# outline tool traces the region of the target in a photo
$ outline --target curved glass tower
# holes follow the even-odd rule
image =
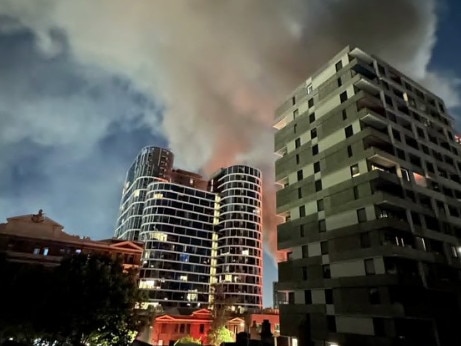
[[[261,173],[257,169],[240,165],[223,168],[208,180],[195,173],[173,168],[173,155],[170,151],[155,147],[145,147],[139,154],[128,172],[123,191],[115,233],[115,237],[130,240],[141,240],[146,244],[140,276],[140,288],[147,290],[150,304],[166,307],[206,307],[210,301],[210,289],[212,284],[217,283],[221,285],[226,296],[235,298],[235,309],[244,309],[262,308],[262,272]]]
[[[218,242],[217,247],[217,281],[222,284],[225,295],[236,298],[236,305],[246,308],[260,308],[262,304],[262,221],[261,172],[255,168],[239,165],[221,169],[210,181],[210,188],[220,196],[220,208],[219,223],[215,229],[217,233]]]
[[[141,278],[145,286],[153,286],[149,293],[149,298],[155,301],[161,301],[167,305],[199,307],[208,304],[211,256],[213,232],[213,218],[215,207],[215,194],[192,187],[166,182],[155,182],[150,184],[148,189],[142,222],[140,239],[145,242],[144,267]]]
[[[115,237],[130,240],[138,240],[146,193],[148,184],[156,180],[165,180],[170,176],[172,169],[174,157],[172,152],[162,148],[150,146],[143,148],[134,161],[127,173],[123,188],[122,195],[115,233]]]

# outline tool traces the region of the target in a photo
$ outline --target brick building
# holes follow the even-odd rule
[[[4,253],[9,261],[40,264],[48,266],[58,265],[63,257],[67,255],[82,253],[87,254],[96,253],[122,257],[125,268],[127,269],[133,266],[139,267],[143,250],[142,243],[131,241],[127,241],[114,239],[100,240],[96,241],[86,237],[82,237],[64,232],[62,225],[47,217],[40,210],[38,214],[33,214],[11,217],[7,219],[7,223],[0,224],[0,253]]]

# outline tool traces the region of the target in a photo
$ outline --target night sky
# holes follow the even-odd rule
[[[353,8],[364,3],[359,1],[307,0],[287,0],[285,7],[273,0],[248,2],[237,0],[230,5],[210,0],[198,1],[193,6],[180,0],[176,3],[141,1],[136,5],[118,1],[100,1],[97,5],[87,1],[42,1],[2,0],[0,4],[0,219],[44,210],[46,215],[64,225],[67,232],[97,239],[112,237],[125,173],[141,147],[149,145],[170,147],[175,153],[179,167],[208,173],[224,165],[235,163],[253,164],[261,168],[267,180],[267,204],[273,203],[272,141],[271,122],[275,106],[326,58],[330,57],[348,41],[357,42],[364,48],[376,52],[446,98],[455,119],[461,112],[459,105],[461,66],[461,1],[404,0],[368,1],[382,8],[366,30],[358,30]],[[269,252],[274,249],[274,224],[270,220],[266,226],[268,246],[265,253],[264,306],[272,306],[272,282],[277,278],[276,267]],[[338,18],[345,22],[322,30],[317,17],[333,21]],[[395,22],[390,25],[381,19],[392,14]],[[405,19],[399,27],[399,10]]]

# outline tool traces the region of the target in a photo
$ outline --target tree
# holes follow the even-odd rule
[[[51,269],[38,265],[9,262],[3,254],[0,254],[0,292],[2,292],[0,306],[0,341],[7,340],[11,337],[16,341],[28,343],[44,333],[43,328],[43,316],[47,310],[47,297],[50,286],[50,280],[52,273]]]
[[[50,268],[27,264],[11,263],[0,257],[0,276],[8,280],[0,280],[0,288],[3,300],[0,304],[0,341],[10,337],[31,344],[31,340],[38,339],[57,345],[79,345],[85,343],[101,345],[129,345],[135,334],[145,321],[134,307],[143,298],[138,289],[135,271],[124,272],[122,262],[103,255],[87,255],[79,254],[64,259],[58,267]]]
[[[233,332],[226,328],[226,326],[222,326],[215,329],[210,330],[208,334],[208,340],[212,345],[217,346],[221,345],[222,343],[229,342],[234,342],[235,340],[235,336]]]
[[[234,334],[225,327],[230,318],[231,314],[231,308],[235,303],[235,298],[226,296],[222,285],[218,284],[214,284],[211,288],[211,298],[210,309],[212,312],[212,320],[211,327],[208,333],[207,338],[209,343],[216,346],[220,346],[224,342],[231,342],[235,340]]]
[[[54,274],[55,287],[52,300],[53,326],[50,331],[56,339],[69,342],[74,345],[85,343],[104,345],[128,345],[133,339],[135,334],[141,327],[144,321],[134,307],[142,300],[137,284],[135,271],[124,272],[122,262],[105,255],[94,255],[89,256],[81,254],[64,259]]]
[[[191,336],[184,336],[176,341],[174,345],[175,346],[190,346],[201,345],[201,343],[200,339],[196,339]]]

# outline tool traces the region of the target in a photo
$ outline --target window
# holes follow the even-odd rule
[[[305,290],[304,292],[304,296],[305,304],[312,304],[312,297],[311,290]]]
[[[326,241],[324,241],[320,243],[321,250],[321,254],[324,255],[328,254],[328,242]]]
[[[205,329],[205,325],[204,324],[200,324],[199,329],[199,333],[202,334],[204,333]]]
[[[304,217],[306,216],[306,212],[304,204],[303,206],[300,206],[299,209],[299,213],[300,217]]]
[[[369,288],[369,303],[373,305],[380,304],[380,296],[378,288]]]
[[[294,124],[293,129],[293,130],[296,135],[297,129],[297,124]]]
[[[308,273],[307,268],[308,267],[304,266],[302,268],[302,276],[303,280],[308,280]]]
[[[336,325],[335,316],[329,315],[328,314],[326,318],[327,322],[327,327],[329,332],[336,332]]]
[[[369,232],[365,232],[360,234],[360,243],[362,248],[369,248],[371,245],[370,234]]]
[[[297,177],[298,181],[301,181],[303,178],[303,172],[302,170],[298,170],[297,173]]]
[[[385,336],[385,320],[382,318],[373,318],[373,320],[374,334],[377,336]]]
[[[294,292],[289,292],[288,295],[288,304],[295,304],[295,297]]]
[[[298,188],[298,199],[301,199],[302,197],[302,189],[300,188]]]
[[[345,120],[347,119],[347,113],[345,109],[343,110],[342,111],[342,119]]]
[[[349,144],[349,146],[347,146],[347,149],[348,157],[352,157],[353,155],[352,148]]]
[[[303,223],[301,226],[300,224],[300,237],[304,237],[305,235],[305,227]]]
[[[39,255],[40,253],[40,248],[36,248],[33,250],[33,254],[35,255]]]
[[[327,279],[331,278],[330,265],[326,264],[328,265],[324,265],[322,266],[323,274],[323,278]]]
[[[296,154],[295,158],[297,166],[299,164],[300,160],[299,154]]]
[[[393,138],[397,140],[397,141],[401,141],[401,137],[400,132],[395,129],[392,129],[392,132]]]
[[[317,211],[323,211],[324,209],[324,200],[322,199],[320,200],[318,200],[317,203]]]
[[[301,249],[302,249],[302,258],[308,258],[308,245],[303,245]]]
[[[325,232],[326,230],[326,223],[324,219],[320,220],[318,222],[319,229],[319,232]]]
[[[336,72],[337,72],[342,69],[343,65],[342,66],[342,61],[340,61],[335,64]]]
[[[294,95],[292,98],[292,105],[295,105],[296,103],[296,98]]]
[[[307,93],[310,94],[313,90],[312,84],[309,84],[307,87]]]
[[[310,108],[314,106],[314,99],[312,98],[308,100],[308,108]]]
[[[326,304],[333,304],[333,293],[332,289],[326,289],[325,292],[325,300]]]
[[[315,183],[315,191],[317,192],[322,190],[322,181],[320,180],[316,180]]]
[[[364,261],[365,271],[366,275],[373,275],[375,274],[375,270],[374,261],[373,259],[365,259]]]
[[[314,165],[314,173],[316,173],[320,171],[320,162],[315,162]]]
[[[295,109],[293,112],[293,118],[295,118],[299,116],[299,109]]]
[[[342,86],[342,81],[340,76],[337,80],[337,84],[339,88],[340,87]]]
[[[353,129],[352,125],[349,125],[349,126],[345,128],[345,134],[346,138],[348,138],[352,136],[353,134]]]
[[[313,146],[312,147],[312,155],[314,156],[318,154],[319,152],[318,146],[317,144]]]
[[[405,153],[402,149],[396,148],[396,151],[397,157],[403,160],[407,159],[406,158]]]
[[[317,138],[317,132],[316,128],[315,128],[311,130],[311,139]]]
[[[315,120],[315,113],[311,113],[309,116],[309,123],[313,123]]]
[[[180,328],[179,332],[182,333],[186,332],[185,331],[185,324],[180,324]]]
[[[354,199],[359,199],[359,191],[358,186],[354,186],[353,189]]]
[[[407,169],[401,168],[401,170],[402,178],[407,181],[410,181],[410,177],[409,172]]]
[[[340,99],[341,103],[345,103],[343,102],[347,101],[347,91],[345,91],[340,94]]]
[[[50,248],[44,248],[43,251],[43,255],[46,256],[48,255],[49,249]]]
[[[351,177],[355,177],[359,175],[360,175],[359,168],[358,164],[353,164],[355,165],[350,166]]]
[[[299,139],[298,137],[295,141],[295,148],[299,148],[301,145],[300,137]]]
[[[367,221],[366,212],[365,208],[362,208],[357,210],[357,214],[358,222],[361,223],[365,222]]]

